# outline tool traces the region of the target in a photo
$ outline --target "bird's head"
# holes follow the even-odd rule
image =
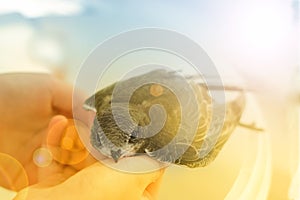
[[[91,144],[99,151],[106,156],[113,158],[116,163],[120,158],[135,155],[138,153],[143,153],[142,147],[145,145],[145,140],[138,138],[138,134],[140,130],[139,125],[145,124],[149,117],[138,107],[134,105],[129,105],[128,109],[131,115],[131,119],[134,123],[133,126],[127,117],[123,116],[124,112],[122,112],[123,107],[115,107],[116,112],[113,114],[111,105],[108,105],[102,109],[101,112],[97,112],[91,132]]]

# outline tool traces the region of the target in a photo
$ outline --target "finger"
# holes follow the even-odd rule
[[[65,116],[59,115],[55,115],[50,121],[48,127],[48,131],[47,138],[45,142],[55,160],[60,164],[69,165],[74,169],[78,171],[89,166],[93,164],[97,161],[94,157],[90,155],[86,149],[82,144],[78,144],[81,139],[78,134],[79,131],[84,132],[88,131],[85,126],[80,128],[80,124],[78,122],[76,128],[76,133],[72,135],[66,132],[70,132],[71,128],[66,127],[74,125],[74,120],[67,119]],[[64,162],[61,162],[63,152],[67,154],[67,159],[64,159]],[[74,147],[78,147],[72,151],[72,147],[66,150],[66,147],[70,147],[70,143],[74,144]],[[80,145],[82,148],[82,153],[77,150]],[[67,136],[67,140],[63,139]]]
[[[75,124],[75,120],[67,119],[63,116],[56,116],[52,118],[49,127],[47,137],[47,146],[52,154],[54,159],[58,162],[62,164],[68,165],[72,165],[77,164],[85,160],[88,155],[88,152],[79,138],[78,131],[87,132],[88,130],[84,124],[78,122],[76,127]]]
[[[58,116],[54,116],[50,121],[48,127],[48,131],[46,141],[47,146],[51,146],[56,147],[60,146],[64,131],[66,128],[68,124],[68,121],[66,117],[61,115],[56,115]]]
[[[116,163],[112,159],[108,159],[104,161],[98,162],[89,167],[85,169],[88,172],[95,173],[99,173],[105,176],[107,173],[111,177],[116,176],[120,176],[124,178],[129,178],[125,181],[134,181],[138,180],[138,184],[143,190],[151,183],[155,182],[160,176],[164,171],[160,169],[161,167],[160,163],[146,156],[137,156],[135,157],[130,157],[122,159]]]
[[[82,170],[66,181],[60,186],[68,187],[81,188],[81,194],[86,195],[85,197],[89,199],[101,199],[101,198],[109,200],[112,199],[121,199],[125,196],[129,199],[135,200],[140,200],[144,192],[148,185],[157,181],[162,174],[164,170],[158,170],[147,173],[130,173],[123,171],[119,171],[108,167],[98,162],[87,168]],[[129,164],[123,160],[129,160],[133,162],[138,169],[145,168],[150,165],[157,165],[159,168],[159,164],[149,158],[147,160],[143,157],[136,157],[132,158],[128,158],[124,159],[115,165],[125,165]],[[131,164],[131,169],[133,166]]]
[[[109,169],[116,172],[122,173],[133,179],[132,181],[134,181],[138,180],[139,187],[144,191],[149,185],[157,181],[159,177],[163,174],[163,169],[161,169],[161,163],[158,162],[152,159],[147,156],[137,156],[135,157],[130,157],[119,160],[117,163],[113,162],[112,159],[107,159],[110,161],[104,163],[106,164],[110,162],[112,162],[108,165],[112,168]]]
[[[141,199],[145,189],[148,185],[159,179],[163,172],[163,170],[159,170],[147,173],[138,173],[136,174],[118,171],[107,167],[99,162],[85,169],[84,169],[60,184],[49,188],[39,189],[31,187],[24,190],[19,194],[17,199],[21,199],[22,195],[27,197],[29,199],[38,199],[41,197],[46,197],[49,199],[71,199],[75,200],[84,199],[105,199],[107,200],[124,199],[139,200]],[[157,164],[154,160],[136,157],[134,158],[128,158],[132,161],[135,160],[136,164],[140,166]],[[152,197],[149,191],[148,198]],[[118,165],[124,165],[124,160],[123,162]],[[71,188],[72,192],[65,192],[70,190]]]
[[[49,123],[48,128],[54,127],[53,126],[57,123],[63,121],[65,125],[66,123],[67,125],[67,121],[68,122],[66,117],[62,115],[57,115],[53,117],[52,117]]]

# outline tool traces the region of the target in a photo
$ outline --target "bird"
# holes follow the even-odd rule
[[[87,110],[96,112],[93,124],[91,128],[90,142],[95,149],[116,162],[123,157],[135,156],[145,154],[158,161],[168,163],[185,166],[191,168],[204,167],[211,163],[217,156],[239,123],[246,104],[245,93],[241,90],[237,91],[238,95],[234,100],[224,103],[216,101],[212,96],[208,86],[202,83],[197,82],[194,78],[189,78],[176,71],[163,69],[156,69],[151,71],[122,80],[116,82],[98,91],[87,99],[84,103],[83,107]]]

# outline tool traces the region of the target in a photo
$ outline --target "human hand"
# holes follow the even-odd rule
[[[71,188],[72,191],[78,191],[79,186],[82,190],[77,198],[83,195],[88,196],[93,193],[86,193],[87,188],[77,184],[84,177],[80,174],[93,174],[92,178],[99,180],[99,177],[111,177],[111,185],[115,184],[116,178],[120,172],[105,171],[116,175],[115,176],[101,172],[98,176],[93,173],[95,171],[101,171],[105,167],[95,163],[96,167],[84,169],[79,174],[77,172],[96,161],[91,156],[87,156],[85,160],[75,165],[70,165],[54,161],[49,166],[41,168],[34,163],[32,156],[34,151],[44,145],[49,131],[48,126],[50,121],[50,127],[56,120],[64,120],[62,116],[57,118],[56,114],[64,115],[70,119],[72,116],[72,87],[63,82],[58,80],[47,74],[7,74],[0,77],[0,89],[1,93],[0,102],[0,109],[2,114],[0,117],[0,151],[13,157],[24,167],[30,186],[23,190],[18,196],[18,198],[24,197],[24,191],[31,191],[27,194],[39,198],[49,191],[52,191],[53,198],[60,196],[73,195],[65,192],[66,188]],[[150,176],[136,175],[121,175],[123,182],[118,182],[121,188],[131,181],[148,180],[144,183],[151,183],[153,179],[142,179]],[[102,188],[98,185],[107,186],[102,191],[108,192],[107,195],[120,195],[124,193],[119,189],[120,193],[114,192],[110,194],[108,191],[111,191],[109,184],[104,184],[96,182],[92,188]],[[142,184],[143,187],[136,187],[133,183],[131,193],[142,195],[141,189],[148,184]],[[89,121],[89,115],[82,110],[82,120]],[[28,186],[21,183],[17,187],[9,189],[19,190],[26,186]],[[20,173],[16,172],[14,179],[20,180]],[[151,190],[151,185],[149,194],[153,195],[155,190]],[[6,183],[0,181],[0,185],[5,186]],[[76,109],[82,109],[80,104]],[[79,97],[84,101],[85,97]],[[81,102],[80,99],[75,102]]]
[[[0,109],[1,113],[0,118],[0,152],[10,155],[20,163],[24,168],[30,184],[35,184],[54,171],[59,173],[66,169],[58,163],[53,162],[48,168],[41,169],[34,164],[32,157],[34,151],[43,145],[43,141],[47,134],[48,123],[54,115],[62,114],[68,117],[72,117],[72,94],[73,88],[69,85],[55,78],[48,74],[5,74],[0,76]],[[11,189],[18,190],[25,186],[23,182],[23,184],[10,188]],[[8,187],[1,178],[0,185]],[[49,171],[49,173],[40,173],[42,171]],[[40,174],[44,174],[44,177],[39,175]]]
[[[61,184],[49,187],[44,187],[34,186],[24,189],[16,196],[15,200],[19,200],[28,199],[32,200],[39,199],[52,199],[61,200],[68,199],[79,200],[83,199],[96,200],[102,199],[109,200],[123,199],[138,200],[144,199],[151,200],[156,199],[156,196],[163,172],[163,170],[160,170],[148,173],[136,173],[136,174],[118,171],[108,167],[99,162],[98,162],[84,169],[72,176]],[[126,168],[131,162],[131,167],[137,167],[140,169],[147,168],[152,165],[157,165],[156,161],[152,160],[148,157],[139,156],[141,157],[133,157],[121,159],[118,163],[112,164],[109,165],[118,168]]]

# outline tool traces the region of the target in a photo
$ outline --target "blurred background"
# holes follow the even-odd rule
[[[248,102],[243,121],[249,123],[255,122],[256,126],[264,128],[264,133],[259,133],[241,128],[237,129],[216,160],[208,167],[194,170],[173,166],[167,170],[163,181],[159,199],[273,199],[300,199],[300,135],[299,131],[300,115],[300,63],[299,0],[237,0],[217,1],[192,0],[188,2],[173,0],[160,1],[156,0],[151,1],[77,0],[0,0],[0,68],[47,68],[54,72],[57,76],[70,82],[74,82],[81,65],[90,52],[99,44],[108,38],[124,31],[146,27],[156,27],[170,29],[181,33],[191,38],[204,48],[217,67],[225,83],[235,78],[252,91],[247,94]]]

